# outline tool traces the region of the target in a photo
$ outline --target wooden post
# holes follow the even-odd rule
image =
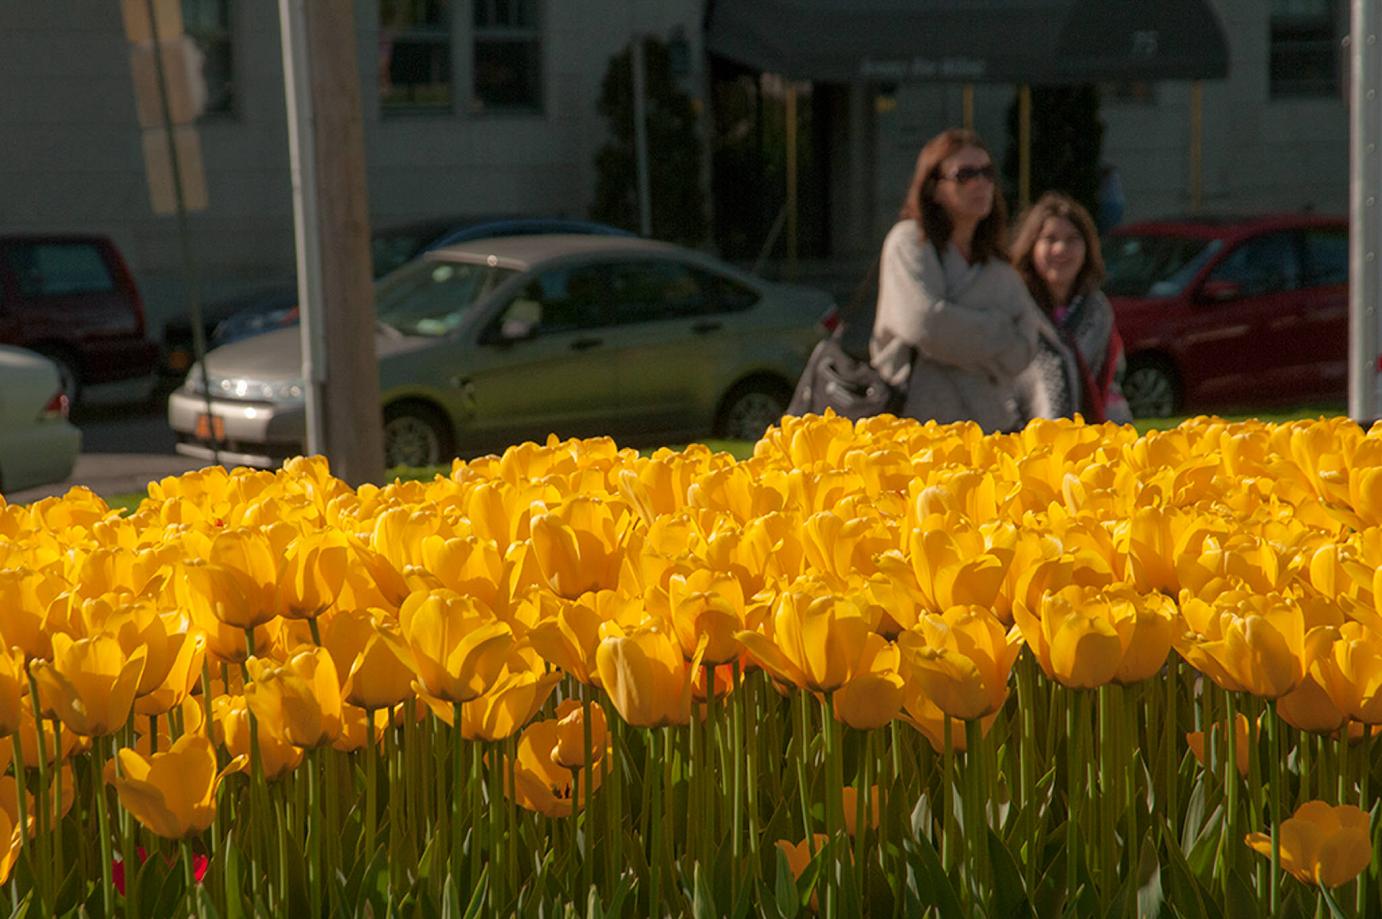
[[[329,457],[335,474],[353,485],[384,480],[384,453],[369,232],[357,43],[352,5],[310,3],[305,0],[279,0],[298,257],[298,283],[310,448]]]
[[[1192,212],[1197,212],[1202,208],[1203,190],[1202,184],[1203,126],[1203,82],[1195,79],[1191,85],[1190,108],[1189,176],[1190,207]]]
[[[793,82],[787,85],[785,118],[786,180],[786,234],[787,276],[793,280],[797,275],[798,238],[797,137],[797,88]]]
[[[974,85],[968,83],[963,85],[962,92],[962,126],[967,130],[974,130]]]
[[[1030,86],[1024,83],[1019,89],[1019,187],[1018,191],[1019,209],[1026,209],[1031,204],[1031,143],[1032,98]]]

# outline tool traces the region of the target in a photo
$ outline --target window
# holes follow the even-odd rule
[[[211,114],[227,114],[233,112],[235,102],[230,0],[182,0],[184,32],[196,45],[203,57],[203,72],[207,93],[205,112]]]
[[[611,297],[615,323],[624,324],[682,318],[707,312],[707,298],[699,279],[688,266],[668,261],[643,261],[615,265],[611,271]]]
[[[535,110],[541,108],[542,46],[537,0],[474,0],[474,46],[472,108],[477,111]]]
[[[381,106],[386,110],[407,110],[450,109],[452,102],[450,16],[448,0],[380,0],[380,12],[378,77]]]
[[[516,273],[513,269],[479,264],[424,259],[414,261],[388,276],[376,287],[376,314],[378,321],[404,334],[439,337],[455,329],[467,318],[470,309]]]
[[[1107,238],[1102,247],[1107,272],[1103,288],[1109,296],[1132,297],[1169,297],[1178,295],[1221,247],[1218,240],[1209,241],[1199,238],[1153,235],[1117,235]]]
[[[9,249],[9,262],[17,282],[21,298],[51,297],[90,293],[108,293],[116,290],[114,279],[102,252],[97,246],[86,243],[39,243],[35,244],[12,244]]]
[[[760,296],[757,291],[738,281],[721,275],[697,271],[701,284],[708,293],[712,310],[719,312],[734,312],[746,310],[758,303]]]
[[[1246,241],[1230,252],[1211,274],[1210,281],[1229,282],[1238,287],[1238,296],[1246,297],[1296,289],[1299,285],[1300,275],[1298,244],[1296,233],[1288,231],[1264,235]]]
[[[531,281],[504,310],[499,319],[498,329],[504,338],[519,338],[534,334],[555,334],[596,327],[605,324],[605,304],[608,298],[608,280],[605,269],[594,265],[548,271]]]
[[[1271,0],[1270,33],[1270,96],[1276,97],[1327,96],[1337,93],[1339,84],[1339,36],[1336,32],[1336,17],[1338,0]]]
[[[1307,230],[1305,234],[1305,285],[1311,287],[1347,284],[1349,280],[1349,240],[1347,228]]]

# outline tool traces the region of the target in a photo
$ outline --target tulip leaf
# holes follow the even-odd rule
[[[1334,919],[1347,919],[1347,915],[1328,888],[1322,885],[1317,888],[1319,893]]]
[[[1150,830],[1142,843],[1137,872],[1137,916],[1141,919],[1156,919],[1161,913],[1164,897],[1161,881],[1161,871],[1156,849]]]
[[[1210,919],[1211,914],[1207,908],[1205,893],[1175,839],[1171,828],[1167,826],[1163,830],[1169,870],[1168,879],[1172,905],[1178,915],[1192,919]]]
[[[707,872],[703,871],[701,863],[697,862],[694,868],[692,907],[692,913],[693,919],[712,919],[720,915],[715,906],[714,896],[707,883]]]
[[[918,799],[916,804],[911,813],[910,827],[913,838],[930,838],[930,830],[933,820],[929,798],[928,794],[921,794]]]
[[[1027,889],[1018,864],[1008,847],[992,829],[987,829],[987,842],[994,884],[993,915],[1016,918],[1031,915],[1030,893]]]
[[[485,902],[489,886],[489,871],[490,867],[487,863],[482,869],[474,890],[464,913],[464,919],[477,919],[483,912],[485,908]],[[379,914],[385,915],[386,911]]]
[[[1255,919],[1266,914],[1265,904],[1260,902],[1251,888],[1237,870],[1230,870],[1228,878],[1228,896],[1225,903],[1224,915],[1226,919]]]
[[[796,882],[785,854],[780,847],[776,847],[775,903],[778,914],[785,919],[792,919],[800,912],[801,902],[797,894]]]
[[[920,863],[924,875],[921,879],[919,894],[922,898],[924,904],[936,907],[943,916],[956,916],[963,915],[959,898],[949,877],[943,869],[938,854],[929,840],[925,836],[907,842],[904,846],[910,861],[914,860]]]

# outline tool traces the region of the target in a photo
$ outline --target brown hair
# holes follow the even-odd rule
[[[1072,285],[1072,294],[1086,294],[1100,285],[1105,277],[1105,268],[1096,226],[1088,210],[1068,195],[1058,192],[1047,192],[1022,216],[1012,251],[1012,263],[1024,280],[1035,301],[1049,315],[1055,307],[1046,284],[1037,274],[1033,258],[1034,247],[1046,221],[1053,217],[1063,218],[1073,225],[1082,237],[1086,248],[1084,262]]]
[[[934,243],[938,253],[942,252],[953,231],[952,221],[942,205],[935,200],[935,192],[939,179],[940,164],[963,149],[974,148],[990,153],[988,149],[975,132],[963,129],[949,129],[931,139],[922,149],[900,213],[901,218],[917,221],[922,240]],[[982,262],[991,257],[1007,259],[1007,209],[1001,189],[995,181],[993,204],[989,214],[976,225],[972,246],[972,254],[975,261]]]

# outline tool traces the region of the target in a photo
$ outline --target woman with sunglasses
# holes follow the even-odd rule
[[[986,431],[1012,430],[1024,420],[1018,409],[1016,379],[1036,355],[1038,318],[1029,291],[1009,262],[1006,251],[1006,209],[989,152],[974,132],[948,129],[923,147],[897,223],[884,240],[879,269],[879,294],[870,352],[872,366],[890,383],[906,393],[901,414],[942,423],[973,419]]]
[[[1130,423],[1133,418],[1119,386],[1125,362],[1112,307],[1099,288],[1105,273],[1095,221],[1085,208],[1065,194],[1050,191],[1037,200],[1020,222],[1012,254],[1013,263],[1044,317],[1043,325],[1053,329],[1056,336],[1041,335],[1042,347],[1029,372],[1038,378],[1030,382],[1039,390],[1064,393],[1062,404],[1030,405],[1026,414],[1059,417],[1081,412],[1086,421]],[[1052,385],[1049,381],[1074,378],[1073,386]]]

